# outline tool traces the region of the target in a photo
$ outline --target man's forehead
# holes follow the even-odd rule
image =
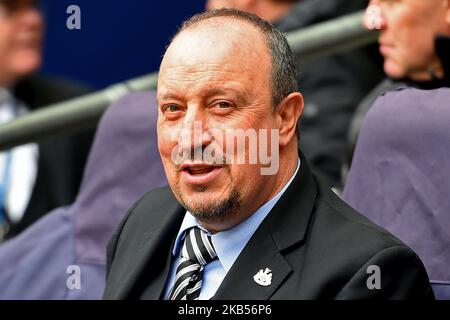
[[[252,83],[259,82],[263,76],[259,77],[255,74],[255,66],[237,63],[233,64],[212,64],[201,64],[177,66],[175,65],[169,65],[160,71],[158,83],[158,94],[164,94],[168,92],[181,91],[187,91],[194,92],[198,91],[216,90],[219,88],[230,90],[239,90],[239,88],[248,86]]]
[[[248,37],[252,37],[256,36],[260,33],[257,27],[249,22],[235,17],[225,16],[216,16],[203,20],[199,21],[188,26],[183,29],[177,34],[176,38],[184,34],[191,33],[199,32],[201,34],[213,32],[216,32],[223,35],[228,34],[234,34],[241,37],[243,33]]]
[[[245,99],[249,94],[248,90],[250,89],[249,82],[245,79],[234,77],[235,78],[229,77],[227,78],[221,79],[217,78],[216,82],[207,78],[206,81],[189,81],[185,78],[180,78],[179,81],[171,81],[166,79],[157,87],[157,100],[175,98],[185,98],[187,99],[192,96],[196,98],[202,97],[205,98],[220,95],[234,96],[236,99],[240,97]]]
[[[193,26],[183,31],[176,37],[168,48],[162,62],[160,71],[163,73],[168,69],[172,73],[176,73],[178,69],[186,68],[199,69],[206,69],[219,71],[225,69],[233,69],[237,67],[243,68],[250,67],[256,63],[263,64],[265,61],[270,63],[270,59],[266,45],[262,37],[254,27],[250,26],[246,23],[233,21],[230,19],[223,19],[216,18],[203,22],[198,26]]]
[[[160,74],[164,76],[163,78],[169,81],[176,80],[181,77],[183,79],[195,81],[203,78],[207,78],[210,80],[218,80],[232,78],[238,74],[252,70],[251,66],[245,64],[233,63],[213,63],[205,62],[193,64],[186,63],[183,61],[179,63],[167,63],[165,67],[160,70]]]
[[[182,31],[178,34],[170,45],[164,57],[182,55],[184,60],[191,57],[206,58],[214,58],[218,54],[226,53],[235,55],[241,51],[245,51],[249,53],[256,50],[261,54],[267,52],[265,42],[259,31],[253,26],[248,23],[227,17],[215,17],[198,23]]]

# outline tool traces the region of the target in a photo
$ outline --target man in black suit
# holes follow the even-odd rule
[[[13,237],[50,210],[73,202],[78,191],[84,167],[93,137],[93,130],[84,133],[50,139],[38,144],[29,144],[0,152],[0,239]],[[37,0],[0,0],[0,124],[10,121],[28,112],[33,111],[51,104],[72,98],[90,92],[86,87],[61,79],[31,75],[38,70],[42,62],[42,40],[44,32],[44,24],[42,16],[36,7]]]
[[[51,210],[74,202],[79,190],[85,166],[90,150],[95,132],[95,128],[78,133],[57,137],[50,138],[37,144],[38,149],[37,164],[37,171],[31,194],[22,218],[19,222],[11,223],[7,238],[11,238],[21,232]],[[35,75],[23,79],[14,86],[13,91],[16,98],[24,103],[31,112],[56,103],[90,93],[91,89],[81,84],[56,77]]]
[[[269,24],[253,15],[232,9],[219,9],[195,16],[185,23],[168,48],[161,64],[157,95],[159,108],[158,131],[159,150],[170,186],[149,192],[132,207],[109,244],[107,265],[108,275],[104,299],[362,299],[370,298],[397,299],[417,298],[432,299],[433,295],[424,267],[416,254],[389,233],[375,225],[341,201],[327,186],[313,175],[304,156],[298,149],[296,126],[303,109],[303,97],[296,89],[296,72],[293,57],[285,38]]]

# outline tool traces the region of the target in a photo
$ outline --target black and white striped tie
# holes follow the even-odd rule
[[[169,300],[195,300],[199,297],[202,284],[202,276],[204,267],[210,262],[214,260],[217,256],[211,241],[211,237],[198,227],[193,227],[187,231],[181,254],[180,263],[177,268],[175,283],[169,296]]]

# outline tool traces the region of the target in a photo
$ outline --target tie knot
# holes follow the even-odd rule
[[[206,232],[201,229],[197,227],[193,227],[187,231],[182,253],[182,256],[190,260],[203,266],[214,260],[217,256],[212,243],[211,238]]]

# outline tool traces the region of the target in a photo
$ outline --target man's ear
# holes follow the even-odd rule
[[[279,142],[280,146],[286,146],[290,141],[296,137],[297,124],[302,113],[304,108],[304,102],[302,94],[298,92],[293,92],[286,97],[280,102],[275,111],[277,115],[278,120],[279,136]]]

